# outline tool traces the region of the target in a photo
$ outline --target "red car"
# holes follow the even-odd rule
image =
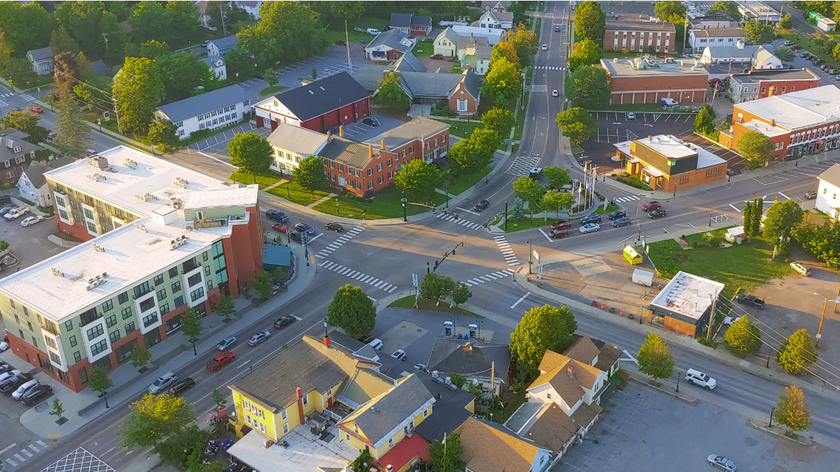
[[[566,229],[566,230],[571,228],[572,224],[570,221],[566,220],[564,221],[559,221],[551,225],[551,229],[553,230]]]
[[[286,233],[288,229],[288,227],[279,223],[274,223],[273,225],[272,223],[272,228],[277,231],[282,233]]]
[[[33,106],[29,108],[29,110],[35,113],[39,114],[43,113],[43,109],[41,107],[37,106]]]
[[[229,351],[217,355],[213,358],[214,364],[207,364],[206,368],[211,371],[216,371],[225,365],[231,362],[235,359],[235,354]]]
[[[642,206],[643,211],[647,212],[652,210],[656,210],[661,208],[661,206],[660,202],[656,201],[652,201]]]
[[[435,60],[443,60],[444,58],[445,57],[441,54],[437,54],[430,56],[430,59]]]

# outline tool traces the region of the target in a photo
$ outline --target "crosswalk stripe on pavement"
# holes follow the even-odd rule
[[[514,161],[505,172],[505,174],[517,176],[526,175],[530,175],[530,170],[536,166],[540,162],[540,157],[536,156],[517,156]]]
[[[368,274],[353,270],[336,263],[329,261],[320,262],[320,267],[330,270],[344,276],[355,279],[360,282],[389,293],[395,291],[398,287],[392,284],[386,282]]]
[[[617,202],[622,203],[639,200],[639,197],[634,195],[630,195],[630,196],[615,198],[616,203]]]
[[[464,284],[470,287],[481,284],[491,281],[503,279],[511,276],[516,272],[511,269],[506,269],[504,270],[491,273],[480,276],[464,281]]]
[[[519,265],[518,259],[513,252],[506,240],[505,236],[495,236],[494,238],[501,252],[503,257],[507,263],[511,266],[515,265]]]
[[[360,233],[364,228],[361,226],[357,226],[350,230],[344,235],[340,237],[328,245],[316,254],[316,257],[323,259],[325,258],[344,244]]]
[[[436,217],[453,223],[461,225],[474,230],[479,230],[483,229],[483,226],[460,217],[456,219],[452,214],[444,214],[439,212],[435,214]]]

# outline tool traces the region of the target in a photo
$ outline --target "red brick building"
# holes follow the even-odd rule
[[[814,88],[819,86],[819,77],[808,69],[791,70],[787,69],[756,69],[744,74],[731,74],[729,89],[730,98],[735,104],[753,100]]]
[[[258,127],[270,127],[273,131],[276,127],[276,123],[281,122],[324,133],[328,131],[337,132],[340,125],[356,122],[370,115],[370,93],[346,72],[341,72],[265,99],[252,106],[255,113],[255,119]]]
[[[601,66],[608,72],[612,89],[611,104],[660,103],[662,98],[671,98],[680,103],[689,104],[701,104],[705,102],[708,85],[708,72],[703,67],[694,67],[694,61],[666,59],[665,61],[652,57],[645,58],[601,60]]]
[[[647,16],[633,15],[609,15],[607,17],[603,47],[605,51],[631,51],[654,53],[675,53],[676,29],[672,23],[658,21]]]
[[[685,143],[672,135],[659,135],[613,144],[617,149],[617,156],[626,166],[626,172],[632,176],[649,185],[652,189],[670,192],[725,179],[727,175],[727,162],[708,151],[692,144]]]

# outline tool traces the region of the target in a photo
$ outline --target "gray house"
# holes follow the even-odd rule
[[[49,161],[31,161],[28,167],[24,170],[19,179],[17,185],[21,196],[39,205],[44,207],[52,205],[51,195],[48,186],[44,173],[58,168],[75,161],[73,157],[68,156],[56,159]]]
[[[45,47],[40,49],[30,50],[25,54],[31,64],[34,72],[39,75],[45,75],[53,73],[53,62],[54,56],[50,47]]]

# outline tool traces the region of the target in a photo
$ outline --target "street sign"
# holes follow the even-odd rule
[[[533,255],[536,261],[539,262],[540,258],[540,257],[539,253],[535,250],[533,250]]]
[[[412,280],[414,288],[419,286],[418,281],[418,276],[416,273],[412,273]]]

